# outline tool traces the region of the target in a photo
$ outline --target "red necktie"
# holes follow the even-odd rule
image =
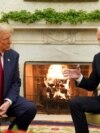
[[[3,70],[2,66],[1,59],[2,54],[0,52],[0,106],[2,104],[3,96]]]

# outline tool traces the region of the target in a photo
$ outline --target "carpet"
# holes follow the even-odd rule
[[[29,131],[33,131],[30,133],[74,133],[74,127],[72,123],[73,122],[64,122],[50,121],[40,121],[36,120],[34,121],[33,121],[29,127]],[[100,133],[100,126],[90,125],[89,124],[89,129],[90,133]],[[3,124],[0,129],[2,131],[6,129],[7,129],[8,124],[6,123],[7,124]]]

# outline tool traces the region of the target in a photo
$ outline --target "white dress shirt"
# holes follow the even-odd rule
[[[82,73],[81,76],[76,80],[78,84],[80,83],[83,77]]]

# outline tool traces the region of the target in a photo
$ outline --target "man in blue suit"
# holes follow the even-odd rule
[[[73,98],[70,102],[70,110],[71,114],[75,127],[75,133],[89,133],[89,131],[86,117],[85,112],[97,114],[100,114],[100,95],[96,95],[98,96],[85,96]],[[92,65],[92,71],[89,77],[89,78],[84,77],[81,73],[81,71],[79,65],[78,65],[76,69],[69,69],[64,71],[64,76],[69,79],[73,79],[77,82],[77,86],[78,86],[85,89],[89,91],[93,91],[96,90],[96,89],[100,82],[100,52],[98,53],[94,56],[94,57]],[[98,28],[97,33],[97,38],[99,42],[100,40],[100,28]]]
[[[0,110],[0,117],[4,117],[11,116],[15,117],[14,121],[9,125],[9,129],[12,129],[15,124],[20,130],[27,130],[29,125],[34,118],[36,114],[36,105],[33,103],[27,100],[19,95],[20,90],[21,82],[19,74],[19,68],[18,64],[19,60],[19,54],[15,51],[10,48],[11,42],[11,38],[12,30],[9,26],[2,24],[0,24],[0,58],[3,70],[3,76],[1,81],[0,82],[1,85],[0,86],[1,87],[0,90],[2,93],[2,94],[0,97],[2,97],[1,101]]]

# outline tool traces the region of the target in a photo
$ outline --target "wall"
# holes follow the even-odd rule
[[[20,56],[20,70],[22,82],[21,91],[21,95],[23,95],[23,85],[24,65],[25,61],[55,61],[76,62],[92,62],[93,57],[98,51],[99,53],[99,48],[98,43],[96,39],[96,28],[97,26],[93,28],[88,28],[88,25],[86,26],[87,28],[77,28],[71,29],[67,27],[58,29],[54,27],[55,28],[48,28],[44,26],[44,28],[40,28],[42,27],[38,28],[38,24],[36,28],[30,27],[32,28],[25,28],[27,27],[22,25],[22,29],[20,24],[20,28],[16,28],[15,27],[16,23],[14,27],[15,29],[15,30],[12,39],[12,47],[19,52]],[[29,11],[33,11],[36,9],[53,8],[59,11],[65,10],[72,9],[80,10],[81,9],[89,11],[92,10],[99,9],[100,1],[94,2],[55,2],[57,3],[49,2],[26,2],[23,0],[0,0],[0,12],[7,12],[16,10],[20,10],[24,9]]]
[[[84,2],[85,1],[83,0],[83,2],[72,2],[73,1],[69,2],[55,2],[57,3],[51,2],[31,2],[33,1],[29,2],[25,2],[24,0],[14,0],[16,1],[12,0],[0,0],[0,11],[8,11],[6,12],[13,10],[20,10],[25,9],[30,11],[34,11],[36,9],[42,9],[51,7],[56,9],[57,10],[61,11],[64,10],[72,9],[76,9],[80,10],[81,9],[89,11],[90,10],[99,9],[100,7],[100,2],[99,0],[95,2]]]

